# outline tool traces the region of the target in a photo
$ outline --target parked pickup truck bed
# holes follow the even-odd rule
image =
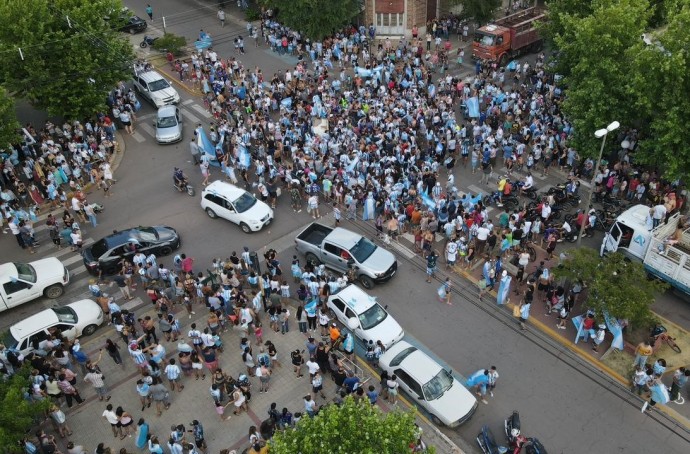
[[[331,228],[318,223],[312,223],[295,238],[295,247],[297,251],[303,253],[308,261],[318,265],[322,263],[327,267],[344,273],[348,271],[350,266],[354,268],[357,278],[364,288],[373,288],[374,283],[381,283],[390,279],[397,272],[397,261],[392,253],[380,247],[361,235],[339,227]]]

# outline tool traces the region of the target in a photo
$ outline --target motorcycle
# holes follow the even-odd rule
[[[140,48],[146,48],[153,45],[153,44],[158,38],[159,37],[154,37],[147,35],[146,34],[140,44]]]
[[[525,449],[527,454],[548,454],[544,447],[542,443],[536,438],[529,437],[525,445]]]
[[[509,442],[512,440],[513,436],[512,434],[514,429],[519,432],[521,428],[520,423],[520,417],[518,411],[514,410],[504,421],[504,430],[506,438]]]
[[[177,186],[179,185],[174,184],[174,188],[180,192],[186,192],[188,195],[193,197],[195,195],[195,191],[193,187],[185,180],[184,180],[181,185]]]
[[[481,449],[484,454],[504,454],[507,452],[507,448],[498,445],[492,432],[488,426],[484,425],[481,430],[481,432],[477,435],[476,439]]]
[[[537,192],[537,188],[533,186],[527,189],[522,189],[522,195],[532,200],[536,200],[538,195]],[[516,187],[521,189],[524,184],[524,182],[520,181],[516,183]]]

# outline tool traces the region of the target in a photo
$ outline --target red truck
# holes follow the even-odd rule
[[[501,18],[490,24],[481,27],[475,33],[472,51],[472,59],[497,61],[501,67],[518,55],[539,50],[544,43],[535,24],[546,18],[544,12],[537,8],[531,7]]]

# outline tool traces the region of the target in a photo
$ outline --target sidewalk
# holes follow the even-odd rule
[[[312,390],[307,378],[296,378],[290,365],[289,352],[295,349],[305,349],[306,336],[300,333],[292,319],[289,333],[274,333],[269,327],[266,313],[261,313],[264,329],[264,341],[271,340],[276,345],[282,366],[273,368],[269,392],[258,393],[258,380],[251,377],[252,393],[248,414],[232,415],[230,406],[226,409],[227,421],[221,421],[215,410],[209,391],[211,384],[210,375],[207,370],[205,380],[196,380],[191,377],[182,377],[183,391],[171,393],[172,406],[159,417],[156,416],[155,405],[142,411],[135,387],[139,374],[124,345],[119,340],[124,366],[118,366],[105,354],[100,364],[112,396],[110,403],[115,408],[121,406],[132,415],[135,422],[144,417],[150,426],[150,433],[159,437],[161,445],[165,445],[172,425],[184,424],[187,430],[195,418],[203,425],[210,454],[223,449],[234,449],[240,452],[249,446],[247,436],[250,426],[258,426],[268,417],[267,412],[272,402],[277,402],[279,410],[286,406],[293,414],[303,410],[303,397]],[[131,452],[138,450],[134,444],[135,436],[121,440],[113,437],[111,429],[101,415],[107,404],[98,400],[91,386],[82,382],[83,377],[78,377],[78,388],[85,402],[69,409],[63,404],[68,424],[75,433],[68,439],[84,446],[91,453],[101,441],[115,453],[124,447]],[[229,331],[223,334],[224,352],[218,355],[220,366],[224,372],[236,378],[247,370],[241,359],[238,333]],[[426,443],[435,446],[438,453],[461,453],[462,451],[422,415],[417,412],[417,422],[422,429]],[[107,337],[113,340],[120,339],[111,326],[103,326],[95,336],[82,343],[92,361],[98,357],[98,352]],[[152,306],[139,297],[121,306],[136,311],[137,317],[156,316]],[[179,314],[184,336],[192,322],[205,327],[204,307],[200,305],[195,308],[197,313],[191,321],[185,316],[186,312]],[[355,364],[350,366],[363,380],[378,386],[378,378],[372,376],[372,370],[359,358]],[[328,376],[323,378],[326,399],[316,398],[318,406],[328,402],[335,396],[335,386]],[[163,341],[168,359],[177,356],[176,343]],[[66,439],[61,441],[48,422],[41,424],[47,432],[55,434],[61,449],[66,450]],[[407,401],[401,399],[403,411],[415,411]],[[254,358],[259,352],[259,346],[252,335]],[[383,411],[391,411],[390,407],[380,398],[379,405]],[[290,306],[290,310],[293,315],[296,309]],[[315,338],[320,341],[317,331]]]

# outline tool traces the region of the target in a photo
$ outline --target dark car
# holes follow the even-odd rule
[[[131,259],[138,251],[147,255],[152,254],[158,256],[167,255],[180,247],[181,243],[180,237],[176,230],[167,226],[142,227],[141,226],[115,232],[91,244],[83,249],[82,254],[84,263],[88,271],[94,275],[109,275],[119,273],[123,259]]]
[[[118,19],[117,26],[118,24],[118,31],[124,32],[128,32],[132,34],[138,33],[144,31],[148,26],[147,22],[143,19],[135,15],[121,15]]]

